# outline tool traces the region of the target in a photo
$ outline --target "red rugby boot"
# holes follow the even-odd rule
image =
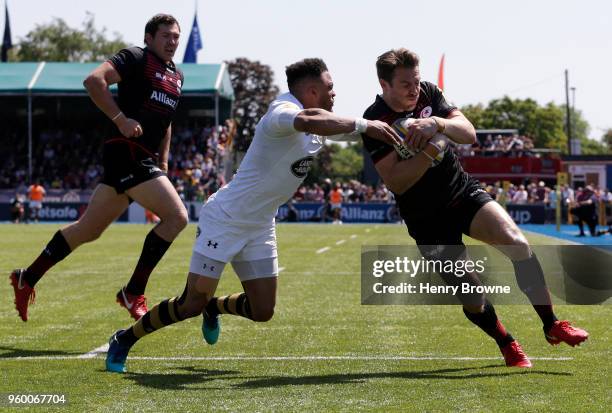
[[[14,269],[9,278],[14,290],[15,299],[14,300],[15,305],[20,317],[24,322],[28,320],[28,306],[35,303],[35,292],[34,288],[30,287],[25,280],[22,279],[25,269]]]
[[[127,309],[133,319],[137,321],[145,314],[149,311],[146,304],[146,297],[143,295],[133,295],[125,291],[125,287],[122,287],[119,291],[116,296],[116,301],[123,307]]]
[[[552,345],[556,345],[562,342],[564,342],[571,346],[579,345],[587,339],[589,335],[585,330],[574,327],[567,321],[561,321],[557,320],[549,330],[549,331],[545,333],[546,340]]]
[[[510,343],[504,347],[500,349],[504,357],[505,362],[507,367],[531,368],[532,364],[528,357],[524,352],[518,341],[515,340]]]

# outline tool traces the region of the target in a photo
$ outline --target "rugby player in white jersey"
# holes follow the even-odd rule
[[[332,79],[324,62],[320,59],[305,59],[286,67],[289,92],[278,97],[258,124],[253,140],[233,180],[208,199],[201,211],[186,286],[181,296],[164,300],[145,314],[130,328],[118,331],[111,337],[106,362],[107,371],[126,372],[125,363],[129,350],[139,339],[152,332],[182,320],[204,314],[203,333],[208,344],[216,343],[220,331],[219,314],[231,314],[262,322],[272,319],[276,298],[278,267],[275,225],[276,210],[290,198],[306,176],[315,156],[324,146],[326,139],[343,140],[360,139],[360,132],[391,145],[401,144],[401,140],[394,130],[384,122],[340,117],[331,112],[335,96]],[[213,296],[226,263],[231,263],[242,283],[243,292],[220,297]]]

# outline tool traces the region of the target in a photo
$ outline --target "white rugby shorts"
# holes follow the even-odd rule
[[[215,203],[208,203],[202,207],[199,218],[196,239],[192,250],[204,256],[223,263],[256,261],[264,259],[277,258],[277,247],[275,227],[273,222],[268,225],[257,226],[249,225],[241,225],[233,223],[230,217]]]

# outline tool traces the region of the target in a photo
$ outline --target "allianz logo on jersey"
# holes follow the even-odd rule
[[[299,178],[305,178],[308,173],[314,161],[314,156],[307,156],[309,157],[302,158],[294,162],[291,166],[291,171],[293,175]]]
[[[166,93],[158,91],[153,91],[150,97],[150,99],[157,101],[171,107],[175,109],[177,104],[177,100],[173,99],[170,98]]]

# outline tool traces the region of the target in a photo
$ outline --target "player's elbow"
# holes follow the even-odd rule
[[[298,115],[295,119],[294,122],[294,126],[297,131],[303,132],[307,131],[309,120],[306,116],[302,116]]]
[[[456,142],[460,144],[472,144],[476,143],[477,139],[476,132],[474,126],[470,122],[466,120],[457,139],[452,139]]]
[[[97,88],[103,88],[107,85],[106,84],[103,78],[99,76],[95,73],[95,72],[88,75],[83,82],[83,85],[85,89],[89,92]]]
[[[407,191],[411,186],[410,184],[404,181],[401,181],[397,179],[386,179],[388,180],[383,179],[384,182],[388,189],[390,190],[395,194],[400,195]]]
[[[379,170],[379,173],[383,181],[388,189],[392,191],[393,193],[398,195],[402,194],[408,190],[414,183],[414,181],[399,173],[397,171],[391,170],[390,173],[381,174]]]
[[[477,142],[477,138],[475,129],[471,123],[470,122],[469,126],[466,131],[466,140],[467,140],[466,144],[474,144]]]

